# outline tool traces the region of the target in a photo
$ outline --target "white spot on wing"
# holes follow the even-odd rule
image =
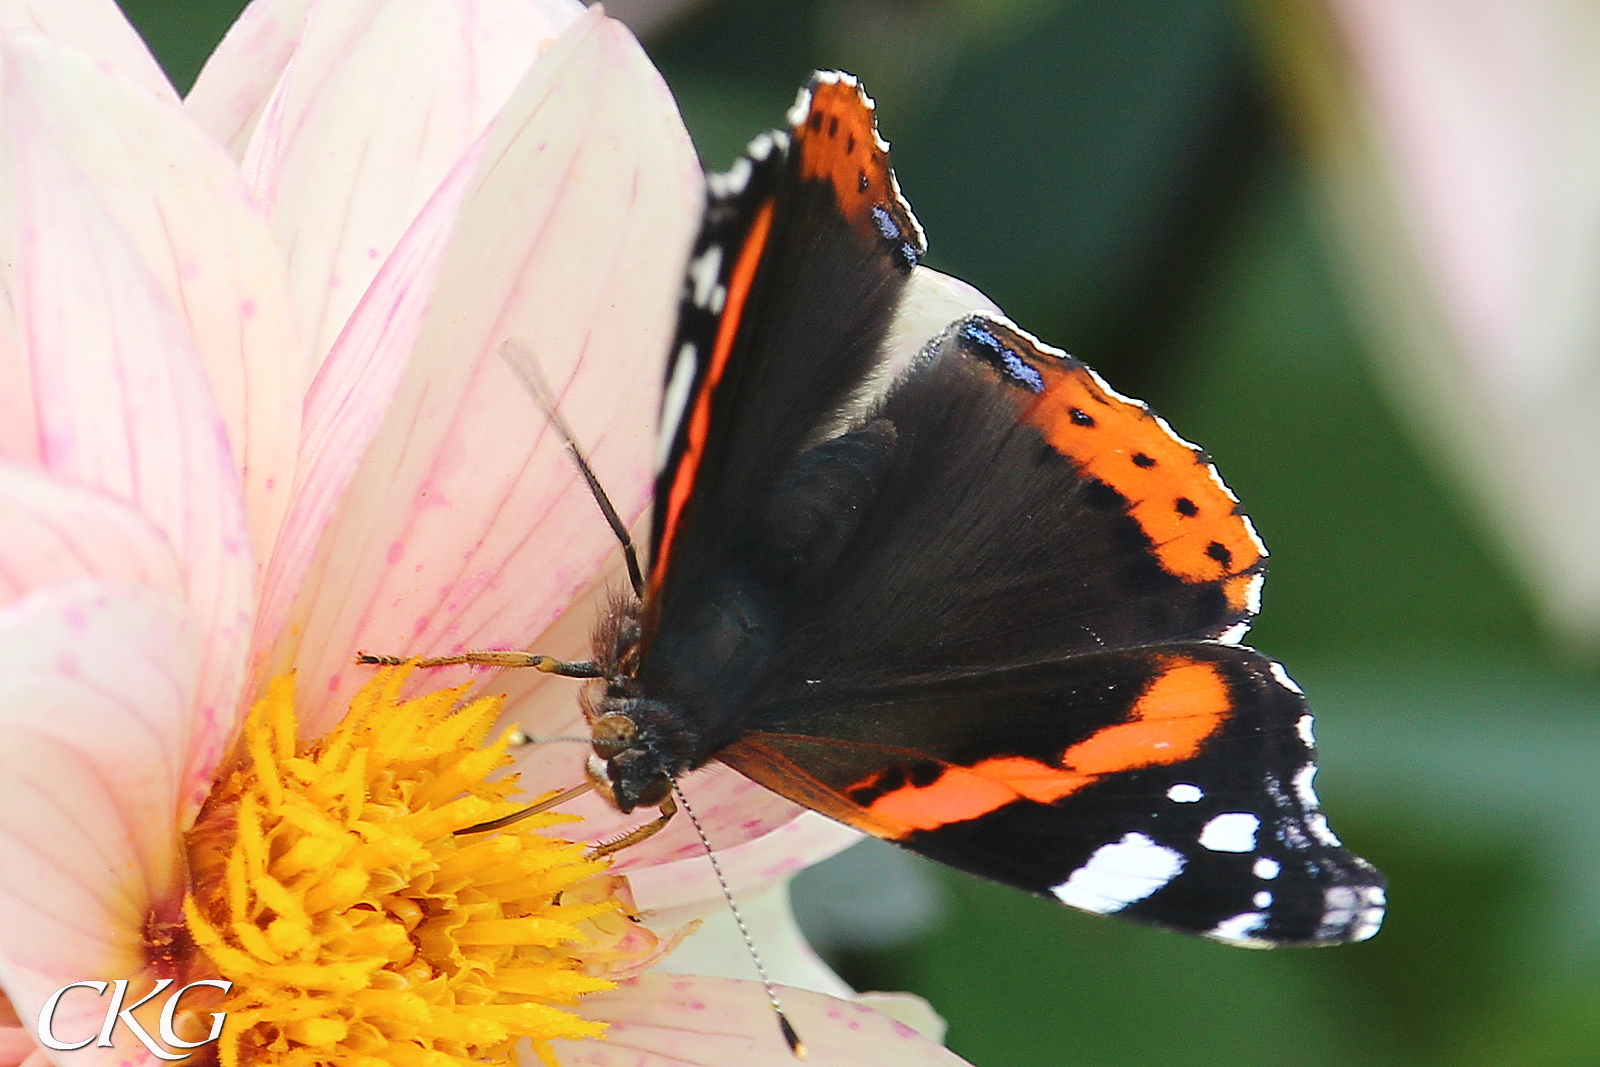
[[[710,306],[712,294],[720,275],[723,253],[721,245],[711,245],[698,257],[693,260],[688,269],[688,275],[692,283],[692,300],[697,307],[706,308]]]
[[[1204,935],[1209,938],[1243,947],[1269,947],[1271,942],[1251,936],[1265,925],[1266,915],[1258,910],[1237,915],[1223,921]]]
[[[1295,683],[1281,664],[1272,660],[1269,665],[1270,671],[1275,679],[1283,686],[1296,694],[1303,694],[1303,690]]]
[[[1256,877],[1265,880],[1275,879],[1281,871],[1281,865],[1274,859],[1267,857],[1258,858],[1253,867],[1253,872]]]
[[[751,140],[746,149],[745,154],[756,161],[763,161],[768,158],[777,144],[773,132],[762,132]]]
[[[902,192],[895,174],[891,169],[890,176],[890,185],[892,194],[912,226],[915,236],[915,243],[919,249],[927,249],[927,239],[925,231]],[[884,151],[888,150],[888,144],[878,136],[879,148]]]
[[[1225,644],[1237,645],[1250,630],[1250,624],[1246,622],[1239,622],[1225,630],[1218,636],[1218,641]]]
[[[1197,802],[1204,798],[1204,791],[1196,785],[1185,783],[1178,783],[1169,788],[1166,795],[1172,802],[1185,804]]]
[[[1309,814],[1306,819],[1307,828],[1311,834],[1324,844],[1331,847],[1342,847],[1342,842],[1329,826],[1325,815],[1318,811]]]
[[[1206,824],[1199,837],[1199,843],[1210,851],[1242,853],[1253,851],[1256,846],[1256,836],[1260,826],[1260,820],[1256,815],[1246,812],[1234,812],[1216,815]]]
[[[1245,593],[1246,609],[1252,615],[1258,614],[1261,609],[1264,575],[1258,573],[1251,576],[1246,586]],[[1260,546],[1260,551],[1265,555],[1264,546]]]
[[[1316,744],[1313,727],[1313,716],[1308,713],[1299,717],[1296,724],[1296,731],[1303,743],[1309,748],[1314,748]]]
[[[670,453],[685,409],[697,370],[697,353],[693,343],[685,342],[679,350],[663,397],[661,419],[656,445],[655,468],[658,473],[663,469]]]
[[[1314,788],[1314,779],[1318,770],[1315,764],[1307,763],[1296,772],[1292,785],[1302,806],[1308,810],[1317,810],[1320,806],[1320,802]]]
[[[1322,844],[1332,847],[1340,847],[1342,843],[1329,827],[1325,816],[1320,809],[1320,802],[1314,788],[1313,781],[1318,770],[1315,764],[1307,763],[1297,772],[1293,781],[1293,787],[1300,803],[1306,812],[1305,823],[1307,830]]]
[[[1100,846],[1083,866],[1072,872],[1066,882],[1053,888],[1054,895],[1068,905],[1099,914],[1113,913],[1149,896],[1170,882],[1183,868],[1185,861],[1181,853],[1160,845],[1144,834],[1130,831],[1120,841]]]
[[[709,310],[714,314],[720,315],[725,305],[727,293],[726,287],[722,285],[717,285],[712,292],[709,306]]]
[[[715,173],[708,176],[707,183],[708,189],[714,199],[723,199],[743,192],[748,183],[753,172],[752,160],[741,155],[730,167],[728,171],[723,173]]]
[[[1264,909],[1270,906],[1273,901],[1273,894],[1269,891],[1263,890],[1255,893],[1252,898],[1252,905],[1258,909]]]
[[[801,87],[797,94],[796,101],[786,115],[786,120],[792,128],[799,128],[805,121],[810,109],[812,94],[811,87],[807,85]]]
[[[1263,558],[1268,555],[1267,548],[1255,529],[1250,519],[1246,516],[1241,515],[1245,529],[1252,543]],[[1215,467],[1211,468],[1215,476]],[[1216,475],[1220,484],[1220,475]]]
[[[1316,936],[1318,940],[1340,940],[1361,941],[1372,937],[1382,925],[1387,895],[1382,886],[1336,886],[1328,888],[1324,897],[1324,914]]]

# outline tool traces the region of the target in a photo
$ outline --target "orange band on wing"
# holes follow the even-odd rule
[[[1170,667],[1149,685],[1133,707],[1131,721],[1104,728],[1063,752],[1062,763],[1085,775],[1096,776],[1138,768],[1179,763],[1197,756],[1202,743],[1223,724],[1233,706],[1227,685],[1216,664],[1198,661],[1180,661],[1179,665]]]
[[[925,786],[905,786],[882,795],[867,808],[873,818],[886,824],[905,828],[897,837],[914,830],[926,830],[979,817],[1021,798],[1047,804],[1059,799],[1094,780],[1090,777],[1019,756],[985,759],[972,766],[945,765],[937,779]]]
[[[691,493],[708,437],[712,393],[724,374],[756,273],[771,230],[774,205],[771,199],[760,207],[729,277],[726,298],[706,373],[694,401],[693,409],[686,423],[686,450],[676,468],[668,499],[662,534],[652,568],[650,591],[655,594],[659,590],[681,515]]]
[[[1132,516],[1152,542],[1161,565],[1170,573],[1191,582],[1221,580],[1251,569],[1264,557],[1234,499],[1216,476],[1204,454],[1171,433],[1148,409],[1110,393],[1085,367],[1035,359],[1029,362],[1044,375],[1045,387],[1026,416],[1057,451],[1077,462],[1087,474],[1111,487],[1129,501]],[[1226,590],[1236,611],[1246,606],[1246,583],[1235,583]]]
[[[1226,682],[1215,663],[1190,660],[1169,660],[1166,668],[1145,689],[1130,710],[1129,720],[1100,730],[1064,751],[1058,766],[1021,756],[992,757],[968,766],[941,763],[937,777],[922,785],[900,784],[864,805],[871,830],[895,838],[977,818],[1018,800],[1052,804],[1106,775],[1135,769],[1176,764],[1197,756],[1204,741],[1223,725],[1232,706]],[[904,770],[892,767],[846,790],[846,794],[879,789],[886,780],[904,779]]]

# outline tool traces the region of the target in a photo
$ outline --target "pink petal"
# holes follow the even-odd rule
[[[42,1051],[25,1029],[19,1026],[0,1025],[0,1067],[19,1067],[34,1053]]]
[[[740,927],[741,918],[769,978],[780,985],[838,996],[850,996],[854,992],[819,957],[800,930],[791,909],[788,880],[779,880],[733,893],[738,916],[719,891],[716,897],[683,907],[654,910],[639,902],[648,926],[665,937],[694,923],[694,931],[651,971],[655,973],[686,974],[757,981],[761,978]]]
[[[513,337],[534,348],[602,482],[625,518],[638,517],[648,500],[650,434],[684,254],[698,214],[699,168],[669,95],[635,41],[621,26],[593,12],[582,16],[541,58],[494,126],[484,169],[470,188],[408,373],[306,580],[286,631],[306,694],[326,704],[306,703],[306,730],[323,729],[367,673],[349,662],[356,649],[417,654],[471,647],[519,647],[533,640],[616,553],[616,545],[560,442],[499,352]],[[430,686],[465,676],[448,670],[429,677]]]
[[[299,44],[305,19],[314,0],[252,0],[212,53],[183,103],[192,119],[226,149],[233,159],[241,160],[272,93]]]
[[[151,587],[181,598],[185,594],[181,570],[168,542],[152,524],[135,509],[100,492],[57,479],[34,469],[0,462],[0,605],[8,604],[39,588],[83,578],[95,578]]]
[[[795,874],[803,868],[833,856],[861,840],[861,833],[814,812],[808,812],[763,836],[717,852],[718,863],[730,889],[735,893],[754,889]],[[702,849],[700,856],[630,870],[629,878],[635,900],[641,908],[655,910],[698,905],[706,901],[723,900],[714,872]]]
[[[252,538],[261,558],[272,545],[287,507],[299,439],[299,422],[306,381],[293,326],[283,262],[262,216],[251,202],[235,165],[169,101],[152,99],[118,75],[98,70],[88,57],[34,36],[8,43],[9,90],[19,94],[13,105],[18,138],[49,138],[51,146],[128,241],[130,249],[180,316],[194,341],[227,428],[239,477],[244,483]]]
[[[114,0],[0,0],[0,35],[15,30],[36,30],[58,43],[87,52],[104,66],[118,70],[158,98],[176,101],[176,93],[137,32],[128,22]]]
[[[185,323],[106,206],[95,183],[56,137],[38,85],[54,46],[7,37],[0,107],[0,147],[9,159],[10,197],[0,205],[5,230],[15,242],[14,295],[36,396],[41,458],[46,470],[126,501],[143,513],[170,541],[182,565],[190,603],[206,637],[206,657],[199,699],[199,739],[191,751],[193,780],[205,782],[235,718],[252,606],[252,561],[240,490],[225,431]]]
[[[1556,14],[1563,4],[1479,0],[1391,5],[1363,0],[1342,0],[1333,4],[1386,140],[1397,179],[1406,198],[1441,299],[1478,371],[1492,383],[1518,389],[1516,360],[1506,360],[1539,295],[1527,282],[1556,235],[1544,232],[1569,146],[1561,143],[1565,133],[1588,142],[1588,126],[1564,130],[1564,120],[1574,119],[1561,96],[1568,87],[1560,63],[1564,35],[1575,30]],[[1570,59],[1586,63],[1587,48],[1579,44]]]
[[[257,619],[255,662],[261,675],[277,674],[290,666],[281,659],[289,647],[280,648],[280,662],[267,662],[328,527],[397,391],[431,302],[439,268],[485,141],[482,137],[466,152],[389,256],[318,371],[306,398],[301,461],[291,508],[270,562]]]
[[[760,983],[651,973],[610,992],[583,999],[579,1014],[611,1023],[605,1040],[557,1044],[557,1058],[568,1067],[745,1067],[793,1063]],[[806,1067],[956,1067],[965,1061],[905,1025],[860,1004],[799,990],[779,989],[783,1006],[807,1049]]]
[[[1595,5],[1569,0],[1422,0],[1394,5],[1377,0],[1329,0],[1327,42],[1304,34],[1292,39],[1297,48],[1325,46],[1332,54],[1312,56],[1302,81],[1332,113],[1316,116],[1317,153],[1362,290],[1359,305],[1376,331],[1380,377],[1402,397],[1434,450],[1472,492],[1507,542],[1553,627],[1575,645],[1600,648],[1600,561],[1591,536],[1600,510],[1600,382],[1594,372],[1600,325],[1591,308],[1600,279],[1600,156],[1593,133],[1600,114],[1600,68],[1593,60],[1600,24]]]
[[[5,384],[0,389],[0,457],[21,463],[37,465],[41,461],[39,431],[36,416],[34,382],[27,351],[21,339],[13,299],[0,299],[0,382]],[[0,278],[6,275],[0,267]]]
[[[145,936],[149,917],[175,918],[182,881],[176,817],[200,660],[200,633],[183,602],[153,590],[93,582],[79,582],[40,591],[0,612],[0,914],[0,982],[23,1024],[31,1026],[48,994],[72,981],[137,977],[146,971]],[[87,994],[79,1001],[64,1000],[57,1033],[63,1036],[95,1029],[106,1005]],[[111,1049],[83,1061],[115,1062]]]
[[[507,0],[399,2],[395,0],[366,0],[313,7],[301,39],[246,155],[245,166],[288,254],[297,319],[316,359],[328,351],[363,292],[409,224],[465,150],[488,125],[541,50],[581,9],[578,4]]]

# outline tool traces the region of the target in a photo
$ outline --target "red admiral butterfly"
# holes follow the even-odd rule
[[[1382,921],[1384,880],[1333,836],[1315,796],[1312,719],[1302,694],[1279,664],[1239,643],[1258,607],[1266,550],[1207,457],[1140,403],[1116,393],[1091,369],[994,314],[967,314],[927,342],[911,365],[885,375],[885,338],[926,244],[899,189],[868,98],[848,74],[817,73],[789,115],[790,129],[759,135],[728,173],[712,176],[702,229],[693,249],[664,391],[648,573],[629,560],[639,596],[618,601],[595,633],[594,664],[540,663],[544,669],[594,679],[584,703],[595,737],[589,775],[623,812],[658,803],[670,814],[673,780],[715,758],[798,803],[944,863],[1096,913],[1112,913],[1238,945],[1325,944],[1370,938]]]

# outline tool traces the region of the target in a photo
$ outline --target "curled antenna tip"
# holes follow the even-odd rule
[[[807,1056],[807,1049],[785,1014],[778,1010],[778,1020],[783,1037],[791,1052],[797,1060],[805,1060]]]

